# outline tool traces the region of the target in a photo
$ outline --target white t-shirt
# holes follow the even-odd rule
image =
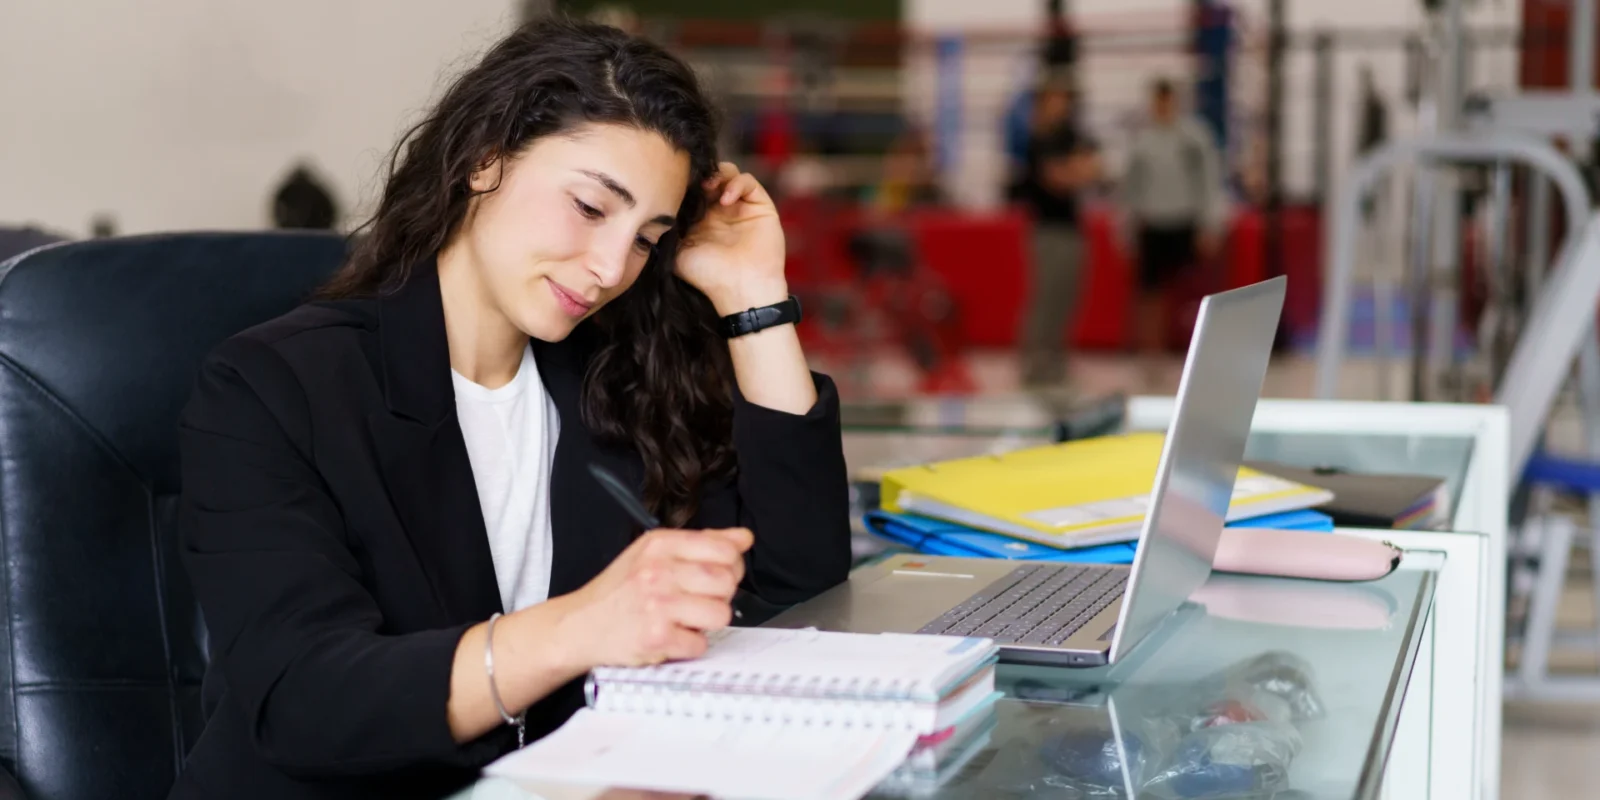
[[[476,485],[504,611],[512,612],[548,599],[551,565],[552,539],[550,516],[551,471],[559,429],[558,413],[539,376],[530,345],[524,354],[516,376],[502,388],[488,389],[451,370],[457,411]]]

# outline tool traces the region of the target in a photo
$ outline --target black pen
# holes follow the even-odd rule
[[[626,488],[617,477],[608,470],[596,463],[589,463],[588,470],[600,484],[617,502],[628,515],[644,530],[650,530],[662,527],[660,521],[647,510],[641,501],[636,498],[633,493]]]
[[[591,474],[606,491],[643,530],[650,530],[660,528],[661,522],[646,509],[642,502],[630,491],[622,483],[617,477],[608,470],[596,463],[591,463],[587,466]],[[742,618],[742,612],[735,608],[732,613],[735,618]]]

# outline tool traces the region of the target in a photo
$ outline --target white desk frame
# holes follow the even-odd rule
[[[1258,403],[1251,430],[1284,434],[1469,436],[1474,442],[1451,527],[1455,532],[1345,531],[1391,541],[1403,548],[1441,551],[1448,558],[1439,578],[1433,612],[1426,627],[1389,758],[1383,794],[1387,797],[1498,800],[1499,784],[1505,597],[1504,569],[1508,519],[1509,419],[1503,406],[1265,399]],[[1139,397],[1129,400],[1127,426],[1131,430],[1166,430],[1173,412],[1172,397]]]

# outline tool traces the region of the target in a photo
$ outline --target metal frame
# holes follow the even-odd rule
[[[1583,230],[1571,257],[1563,260],[1538,297],[1506,371],[1499,403],[1511,410],[1513,427],[1513,455],[1514,475],[1519,477],[1570,366],[1574,350],[1578,356],[1579,395],[1587,450],[1591,459],[1600,460],[1600,342],[1595,337],[1594,318],[1596,297],[1600,294],[1600,220],[1599,216]],[[1539,535],[1539,561],[1535,584],[1530,595],[1519,664],[1515,679],[1505,685],[1506,696],[1563,701],[1600,701],[1600,676],[1551,676],[1548,671],[1550,651],[1558,639],[1565,647],[1575,644],[1557,633],[1557,614],[1571,553],[1579,533],[1575,521],[1535,509],[1527,518],[1521,536]],[[1600,520],[1600,493],[1590,493],[1588,503],[1591,526]],[[1590,541],[1591,566],[1600,574],[1600,548]],[[1596,649],[1598,629],[1580,642],[1591,650]],[[1518,427],[1524,429],[1522,443],[1516,437]]]
[[[1384,171],[1410,160],[1520,161],[1548,179],[1562,195],[1569,233],[1555,268],[1544,282],[1507,363],[1494,402],[1507,408],[1510,428],[1506,489],[1515,489],[1529,457],[1538,446],[1554,402],[1576,359],[1587,451],[1600,460],[1600,342],[1594,335],[1594,310],[1600,299],[1600,218],[1588,218],[1590,199],[1577,170],[1561,153],[1543,141],[1519,134],[1481,132],[1398,142],[1376,152],[1358,166],[1329,208],[1331,236],[1318,350],[1317,395],[1325,399],[1335,396],[1349,318],[1349,300],[1361,196]],[[1573,528],[1558,521],[1537,525],[1542,534],[1539,574],[1531,596],[1518,672],[1504,687],[1506,695],[1561,700],[1600,699],[1600,681],[1593,678],[1554,678],[1548,674],[1549,652],[1557,640],[1556,611],[1573,543]],[[1600,521],[1599,493],[1588,498],[1591,518]],[[1600,547],[1590,552],[1600,570]]]
[[[1464,120],[1468,127],[1489,128],[1552,136],[1567,135],[1577,133],[1593,134],[1600,125],[1600,94],[1545,91],[1531,91],[1512,94],[1476,96],[1468,100]]]
[[[1460,0],[1449,3],[1442,21],[1444,66],[1440,73],[1439,133],[1387,146],[1360,162],[1326,209],[1328,244],[1316,381],[1317,397],[1334,398],[1348,327],[1349,297],[1361,200],[1383,172],[1410,161],[1427,168],[1453,161],[1494,163],[1496,213],[1507,214],[1509,162],[1519,162],[1531,168],[1529,237],[1524,323],[1498,381],[1495,403],[1507,409],[1509,425],[1506,490],[1516,489],[1529,459],[1540,444],[1554,403],[1576,360],[1586,448],[1592,458],[1600,460],[1600,344],[1595,335],[1595,309],[1600,297],[1600,217],[1590,218],[1591,200],[1577,167],[1544,140],[1559,133],[1586,142],[1600,124],[1600,97],[1593,89],[1597,0],[1573,0],[1568,93],[1542,92],[1460,101]],[[1600,699],[1600,678],[1556,678],[1547,674],[1551,645],[1570,641],[1555,630],[1556,612],[1578,530],[1572,520],[1535,512],[1522,533],[1540,533],[1540,564],[1529,607],[1521,661],[1516,677],[1502,686],[1505,695],[1557,700]],[[1418,305],[1426,295],[1434,307],[1429,364],[1454,362],[1445,349],[1453,346],[1456,221],[1453,195],[1432,196],[1432,181],[1419,181],[1417,219],[1426,230],[1418,236],[1415,260],[1430,274],[1416,276]],[[1553,184],[1563,196],[1568,231],[1548,278],[1542,273],[1548,262],[1549,185]],[[1507,244],[1505,219],[1492,219],[1494,258],[1503,258]],[[1600,525],[1600,492],[1589,496],[1591,524]],[[1426,377],[1419,361],[1412,394],[1423,397]],[[1599,630],[1580,638],[1580,643],[1600,650]],[[1593,566],[1600,573],[1600,546],[1590,546]],[[1388,339],[1379,342],[1386,371]],[[1500,275],[1502,300],[1510,288]],[[1429,233],[1446,238],[1430,243]]]
[[[1541,534],[1537,579],[1529,600],[1521,658],[1515,680],[1505,684],[1506,695],[1556,700],[1600,700],[1600,680],[1592,676],[1560,677],[1548,674],[1549,655],[1554,643],[1561,638],[1556,630],[1558,609],[1577,530],[1575,521],[1546,513],[1528,515],[1522,535],[1536,528]],[[1570,302],[1560,306],[1546,299],[1565,288],[1554,280],[1543,294],[1530,290],[1529,297],[1539,297],[1539,304],[1528,312],[1530,327],[1518,340],[1519,349],[1527,342],[1521,365],[1527,374],[1552,368],[1538,358],[1541,339],[1551,339],[1557,346],[1566,344],[1571,328],[1585,318],[1591,323],[1576,334],[1583,337],[1579,357],[1580,404],[1585,424],[1586,445],[1592,458],[1600,458],[1600,347],[1595,338],[1592,301],[1586,308],[1573,308]],[[1576,143],[1588,140],[1597,123],[1593,78],[1595,50],[1596,0],[1574,0],[1570,27],[1569,82],[1572,127],[1568,130]],[[1584,231],[1583,254],[1574,259],[1580,264],[1600,261],[1600,222]],[[1589,494],[1590,525],[1600,524],[1600,493]],[[1564,325],[1536,315],[1564,312],[1576,315]],[[1590,538],[1591,565],[1600,575],[1600,547]],[[1530,288],[1536,289],[1537,273],[1529,274]],[[1543,235],[1544,218],[1532,219]],[[1506,384],[1522,375],[1512,375],[1508,365]],[[1592,648],[1600,642],[1588,636],[1585,642]],[[1595,595],[1596,607],[1600,612],[1600,594]],[[1549,413],[1549,404],[1540,407],[1544,415]]]
[[[1563,197],[1569,232],[1582,232],[1581,242],[1593,240],[1587,229],[1589,196],[1578,170],[1554,147],[1534,137],[1511,133],[1446,134],[1389,143],[1359,162],[1326,209],[1325,230],[1329,231],[1317,354],[1316,397],[1334,399],[1348,331],[1351,289],[1360,223],[1360,200],[1387,170],[1412,162],[1481,161],[1517,161],[1548,177]],[[1583,269],[1570,233],[1557,265],[1528,317],[1538,336],[1522,335],[1512,355],[1502,385],[1517,388],[1496,399],[1511,408],[1512,476],[1517,476],[1537,443],[1549,410],[1582,341],[1594,345],[1595,386],[1600,394],[1600,345],[1582,334],[1592,328],[1595,303],[1600,300],[1600,268]],[[1543,357],[1532,358],[1535,339]],[[1592,254],[1600,264],[1599,249]]]
[[[1521,471],[1541,441],[1545,423],[1575,358],[1579,367],[1580,395],[1583,408],[1589,454],[1600,458],[1600,343],[1595,339],[1594,320],[1596,304],[1600,299],[1600,218],[1568,228],[1577,232],[1576,242],[1569,236],[1555,267],[1526,315],[1527,323],[1513,351],[1494,401],[1510,410],[1512,428],[1511,479],[1520,483]],[[1569,223],[1574,216],[1582,219],[1587,213],[1581,210],[1576,214],[1568,212]]]

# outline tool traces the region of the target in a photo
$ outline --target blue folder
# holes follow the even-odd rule
[[[876,535],[925,554],[1081,563],[1127,564],[1132,562],[1136,547],[1134,541],[1064,550],[926,517],[878,510],[865,513],[864,518],[867,528]],[[1245,528],[1265,528],[1310,531],[1333,531],[1332,517],[1313,510],[1301,510],[1267,515],[1228,523],[1228,527]]]

